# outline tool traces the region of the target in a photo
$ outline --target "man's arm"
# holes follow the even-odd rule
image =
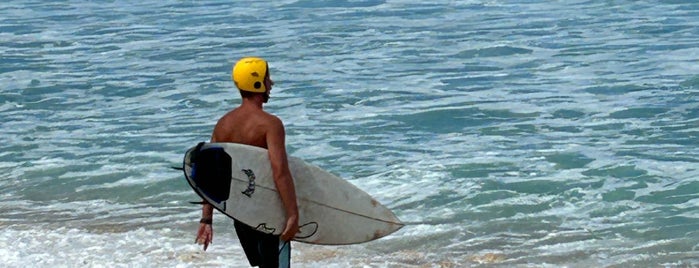
[[[201,201],[203,202],[202,209],[202,215],[195,242],[196,243],[203,246],[205,252],[213,239],[213,229],[212,225],[213,219],[213,206],[204,200]],[[215,135],[212,134],[211,142],[215,142]]]
[[[285,132],[283,124],[278,118],[273,117],[272,124],[266,135],[269,157],[271,165],[273,171],[274,181],[285,209],[287,221],[285,228],[281,235],[281,240],[288,241],[293,239],[299,229],[298,224],[298,210],[294,183],[288,165],[288,161],[285,146]]]

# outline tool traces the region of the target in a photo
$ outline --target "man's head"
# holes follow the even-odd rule
[[[263,95],[265,104],[267,102],[273,82],[270,78],[269,70],[267,62],[264,59],[255,57],[246,57],[241,59],[234,65],[232,73],[232,78],[236,86],[240,91],[242,97],[245,98],[251,97],[257,95]]]

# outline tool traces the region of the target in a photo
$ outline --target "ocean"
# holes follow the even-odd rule
[[[0,258],[3,267],[244,267],[248,265],[229,219],[219,213],[214,216],[214,242],[206,252],[194,243],[201,208],[187,202],[199,200],[179,170],[185,150],[201,141],[207,141],[218,118],[241,102],[230,76],[232,65],[244,55],[267,58],[275,85],[265,109],[285,121],[288,152],[344,178],[392,209],[407,226],[393,234],[373,242],[347,246],[322,246],[293,243],[293,267],[699,267],[699,2],[692,0],[589,1],[503,0],[424,1],[392,0],[176,1],[8,1],[0,3],[0,162]]]

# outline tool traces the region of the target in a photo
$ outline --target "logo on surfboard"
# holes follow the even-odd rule
[[[308,222],[308,223],[300,225],[298,233],[295,236],[296,239],[305,239],[315,235],[318,230],[318,222]],[[255,229],[256,230],[268,234],[273,234],[276,230],[276,228],[268,227],[266,223],[259,223]]]
[[[247,189],[241,192],[242,193],[247,196],[250,197],[255,191],[255,180],[256,178],[254,172],[250,169],[242,169],[243,172],[247,175],[249,183]]]

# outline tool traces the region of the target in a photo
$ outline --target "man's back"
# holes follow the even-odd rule
[[[281,122],[278,118],[259,109],[244,105],[243,105],[225,114],[218,122],[213,132],[212,137],[212,142],[229,142],[245,144],[264,148],[268,148],[267,136],[272,130],[280,127]]]

